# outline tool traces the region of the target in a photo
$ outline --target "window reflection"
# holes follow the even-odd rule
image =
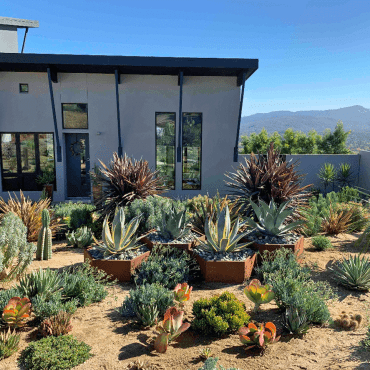
[[[72,103],[74,104],[66,103],[62,103],[63,121],[63,127],[66,129],[88,129],[88,108],[87,104],[83,103]]]

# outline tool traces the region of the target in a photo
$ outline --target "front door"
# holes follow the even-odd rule
[[[90,178],[89,173],[90,169],[89,146],[89,138],[88,134],[72,133],[65,134],[66,152],[66,165],[67,193],[67,197],[90,197]]]

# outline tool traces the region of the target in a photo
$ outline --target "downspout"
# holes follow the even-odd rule
[[[51,72],[50,67],[48,67],[47,70],[48,76],[49,88],[51,103],[53,117],[54,125],[55,136],[57,151],[56,155],[57,159],[57,162],[62,162],[62,155],[58,131],[56,114],[55,107],[55,106],[52,83]]]
[[[238,153],[239,137],[240,131],[241,117],[243,104],[244,92],[246,76],[246,74],[244,71],[242,74],[242,89],[240,101],[239,114],[238,119],[237,132],[235,145],[234,150],[234,162],[238,162]]]
[[[181,162],[182,152],[182,145],[181,141],[182,135],[182,99],[183,81],[183,71],[179,72],[178,81],[178,85],[180,86],[179,103],[179,125],[178,138],[177,157],[177,162]]]
[[[121,83],[120,79],[120,75],[118,70],[116,68],[115,73],[115,83],[116,95],[117,115],[118,136],[118,156],[121,157],[123,156],[122,140],[121,135],[120,113],[119,98],[119,89],[118,85]]]

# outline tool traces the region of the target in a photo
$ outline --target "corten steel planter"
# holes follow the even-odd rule
[[[187,252],[188,254],[193,255],[193,248],[198,245],[200,243],[196,240],[193,241],[188,243],[163,243],[153,242],[146,236],[142,238],[141,237],[141,241],[146,244],[148,248],[151,251],[154,246],[160,244],[165,247],[167,246],[183,250]],[[197,235],[200,240],[204,241],[206,240],[205,235],[194,229],[192,229],[192,232]]]
[[[44,185],[44,189],[46,193],[51,200],[52,202],[53,200],[53,184],[46,184],[48,185]]]
[[[89,252],[89,249],[84,249],[84,261],[89,260],[90,265],[99,269],[103,270],[107,275],[112,275],[113,279],[116,279],[121,282],[129,282],[133,273],[138,266],[140,266],[143,261],[148,259],[150,252],[150,250],[138,256],[131,260],[111,260],[97,259],[93,258]]]
[[[242,283],[251,276],[256,260],[256,254],[248,258],[244,261],[208,261],[204,259],[197,254],[194,255],[200,267],[203,276],[206,282],[210,282],[233,283],[238,284]]]

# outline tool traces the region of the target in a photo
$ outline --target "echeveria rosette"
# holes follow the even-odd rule
[[[254,310],[255,312],[258,311],[261,304],[269,303],[270,302],[274,299],[275,295],[270,285],[266,284],[267,285],[262,285],[260,281],[257,279],[253,279],[250,283],[249,285],[244,288],[244,292],[248,299],[252,301],[255,305]]]

